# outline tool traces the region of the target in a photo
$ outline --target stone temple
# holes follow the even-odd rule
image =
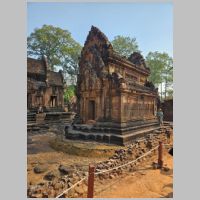
[[[27,58],[27,107],[28,111],[33,111],[37,110],[40,105],[46,110],[44,111],[63,111],[64,103],[63,95],[64,93],[64,81],[62,73],[62,71],[56,72],[52,71],[48,69],[48,64],[47,60],[44,56],[42,59],[39,59]]]
[[[64,107],[64,87],[65,85],[62,73],[62,71],[56,72],[49,70],[48,63],[46,57],[44,57],[40,59],[27,58],[27,133],[29,134],[44,133],[50,130],[63,130],[59,132],[64,132],[65,125],[69,123],[74,114],[70,112],[65,112]],[[42,105],[43,111],[42,113],[38,113],[38,107]]]
[[[138,137],[141,137],[159,128],[156,116],[158,99],[158,91],[152,83],[148,82],[148,77],[150,74],[150,70],[146,64],[142,55],[138,52],[134,52],[127,58],[120,56],[114,51],[112,46],[105,35],[97,28],[92,26],[82,50],[79,65],[79,72],[77,82],[77,90],[78,112],[72,127],[68,127],[66,130],[66,137],[76,139],[90,139],[98,141],[113,143],[121,145],[127,144]]]

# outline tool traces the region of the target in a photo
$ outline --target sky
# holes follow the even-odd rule
[[[109,41],[113,40],[115,36],[120,35],[135,38],[144,57],[151,51],[167,52],[166,53],[173,57],[173,3],[37,3],[29,2],[27,5],[27,36],[37,28],[41,28],[44,24],[56,26],[71,32],[73,38],[83,46],[89,31],[92,25],[97,27],[108,37]]]

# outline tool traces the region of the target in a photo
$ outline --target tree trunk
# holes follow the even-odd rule
[[[166,79],[165,86],[165,101],[166,99],[167,87],[167,81]]]

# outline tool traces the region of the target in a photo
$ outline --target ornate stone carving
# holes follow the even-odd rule
[[[157,94],[151,84],[145,82],[149,74],[149,70],[146,66],[145,61],[141,54],[137,53],[133,53],[129,58],[129,60],[121,57],[114,52],[111,44],[103,33],[97,28],[92,26],[82,50],[79,65],[79,73],[77,83],[77,91],[78,113],[85,124],[89,120],[102,121],[115,121],[119,123],[126,122],[126,123],[132,120],[143,120],[147,115],[151,118],[153,115],[147,105],[151,101],[155,100]],[[140,101],[136,101],[137,97],[142,94],[144,96],[142,105]],[[126,101],[127,96],[125,95],[129,95],[129,101],[128,105]],[[90,119],[92,115],[96,117],[94,119]],[[127,78],[127,74],[131,75]],[[89,113],[94,113],[91,115],[87,114]],[[95,105],[91,107],[90,105]]]
[[[136,52],[132,53],[134,54],[131,54],[129,58],[127,59],[137,66],[147,68],[145,61],[143,57],[140,53]]]

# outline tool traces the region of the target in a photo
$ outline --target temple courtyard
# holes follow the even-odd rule
[[[108,169],[121,164],[122,163],[126,163],[138,156],[134,154],[141,155],[148,151],[147,143],[143,140],[137,142],[138,146],[136,152],[134,147],[123,147],[116,145],[96,142],[92,141],[70,140],[64,138],[52,132],[49,132],[44,134],[33,135],[29,137],[28,145],[27,166],[27,177],[28,197],[55,197],[61,193],[65,189],[70,187],[83,177],[88,175],[88,168],[90,163],[95,163],[97,169]],[[103,176],[95,176],[94,189],[94,197],[101,198],[142,198],[171,197],[173,192],[173,157],[168,152],[169,148],[164,148],[164,169],[156,169],[154,165],[157,161],[157,152],[154,153],[143,159],[132,168],[131,166],[125,169],[120,173],[110,173]],[[87,197],[87,180],[82,185],[68,193],[64,197]],[[119,155],[119,162],[115,152],[119,152],[123,150],[127,154],[121,153]],[[172,145],[173,140],[172,136],[169,140],[167,137],[165,141]],[[117,165],[111,165],[108,161],[114,162],[115,159]],[[150,140],[153,146],[157,143]]]
[[[149,81],[150,71],[143,56],[138,52],[132,52],[130,56],[126,58],[117,54],[106,35],[96,27],[92,26],[87,37],[80,56],[75,94],[76,100],[72,111],[66,110],[64,99],[64,93],[67,88],[62,70],[55,72],[49,69],[47,57],[43,56],[39,59],[27,58],[27,185],[27,196],[31,198],[57,198],[61,197],[72,198],[96,197],[101,198],[138,198],[171,197],[173,193],[173,156],[168,153],[173,146],[173,101],[161,102],[159,96],[158,89]],[[162,112],[162,108],[165,116],[163,123]],[[93,172],[88,172],[89,166]],[[92,185],[94,179],[94,191]]]

